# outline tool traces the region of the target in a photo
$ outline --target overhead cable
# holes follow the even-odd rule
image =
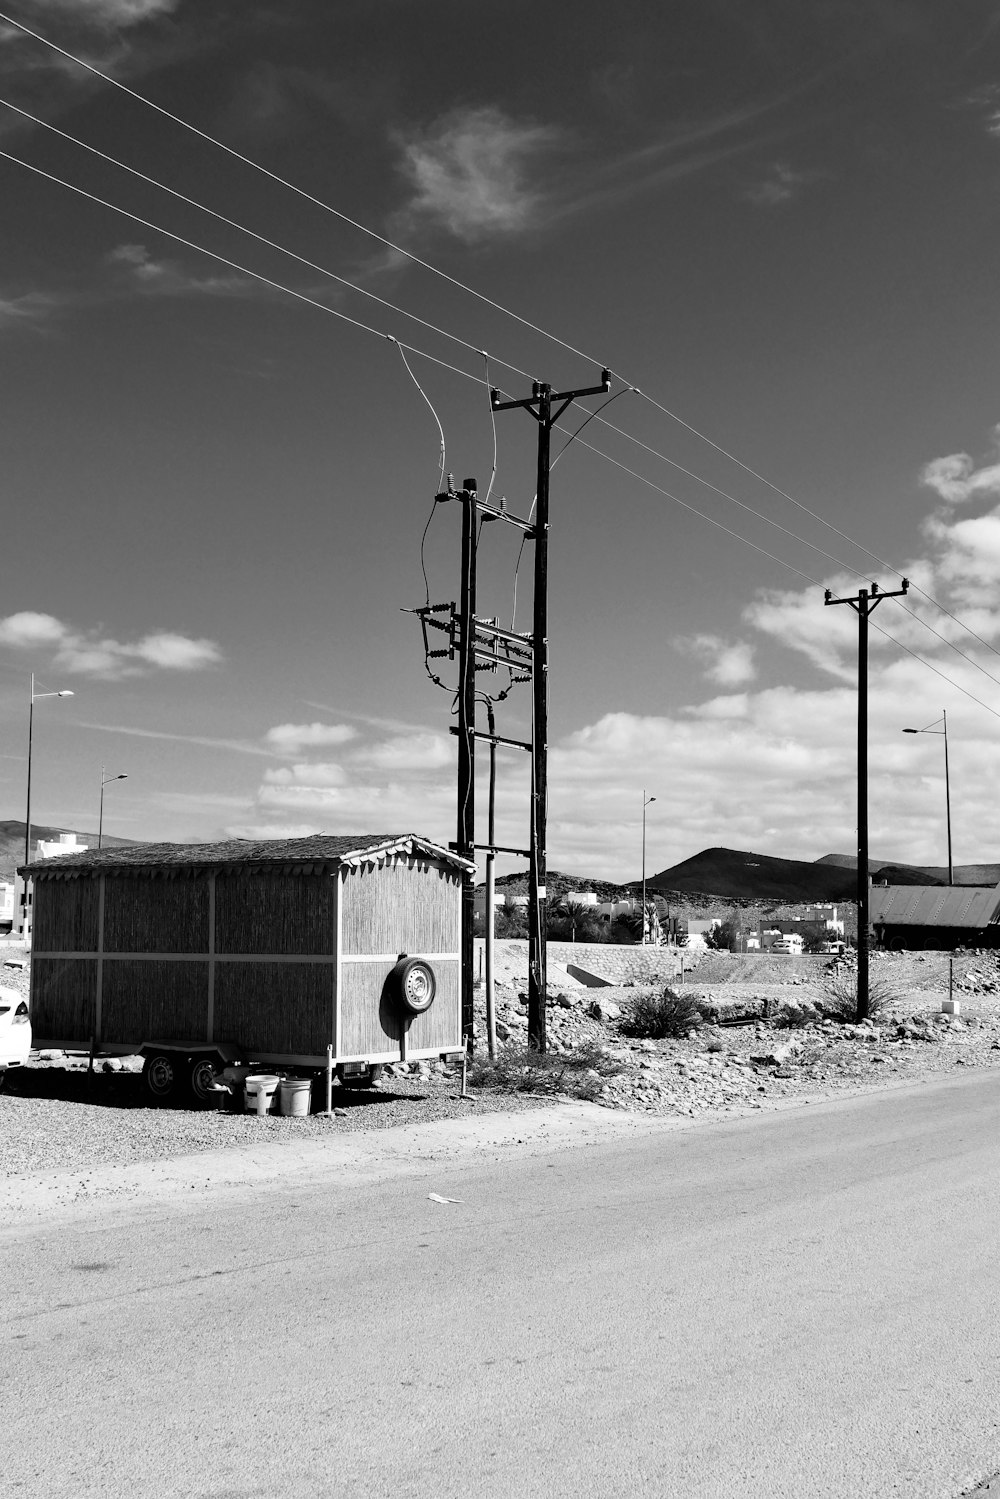
[[[0,19],[73,63],[254,170],[472,297],[575,355],[591,361],[593,357],[571,343],[498,302],[278,174],[134,89],[4,12],[0,12]],[[901,570],[800,501],[637,385],[632,385],[632,390],[652,406],[814,520],[897,576],[903,576]],[[1000,651],[925,590],[912,583],[913,589],[991,652],[1000,656]]]

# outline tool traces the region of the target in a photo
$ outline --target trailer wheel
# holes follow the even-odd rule
[[[147,1091],[156,1102],[164,1102],[173,1096],[178,1080],[178,1071],[177,1060],[171,1055],[164,1053],[148,1056],[144,1064],[142,1078]]]
[[[411,1015],[420,1015],[429,1010],[436,994],[436,979],[432,968],[426,961],[416,958],[401,958],[390,974],[401,1007]]]
[[[371,1088],[377,1085],[383,1070],[383,1064],[371,1064],[362,1071],[347,1073],[342,1066],[338,1066],[337,1071],[341,1085],[348,1088]]]
[[[189,1092],[196,1106],[204,1108],[218,1107],[222,1095],[216,1091],[215,1085],[218,1074],[218,1067],[214,1058],[206,1056],[198,1056],[190,1060],[187,1080]]]

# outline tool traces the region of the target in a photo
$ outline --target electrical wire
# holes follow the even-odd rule
[[[257,162],[63,47],[4,12],[0,12],[0,19],[98,78],[235,159],[427,271],[574,355],[589,361],[592,357],[573,344],[526,318],[448,273]],[[903,577],[901,570],[795,498],[685,419],[635,385],[632,389],[663,415],[679,425],[814,520],[829,529],[895,575]],[[913,589],[991,652],[1000,656],[1000,650],[984,639],[930,594],[915,584]]]
[[[398,305],[301,254],[147,174],[112,155],[67,132],[0,96],[0,105],[137,179],[200,211],[327,278],[348,290],[416,323],[431,332],[471,352],[485,356],[483,351],[467,340]],[[528,380],[534,378],[529,372],[498,357],[496,363]]]
[[[924,658],[896,638],[872,620],[869,620],[870,625],[893,644],[940,677],[946,682],[992,715],[1000,719],[1000,712],[991,707]]]
[[[251,269],[232,259],[171,231],[53,174],[8,152],[0,150],[0,158],[22,167],[38,177],[63,187],[86,200],[107,208],[136,223],[188,248],[203,254],[221,264],[271,288],[326,313],[351,326],[395,344],[401,353],[405,351],[416,355],[463,378],[479,382],[479,377],[421,349],[397,339],[394,335],[384,332],[318,300]],[[681,507],[770,560],[804,578],[817,587],[823,587],[821,582],[803,569],[770,552],[765,548],[745,537],[649,479],[578,436],[589,420],[611,402],[605,402],[603,406],[590,414],[564,446],[563,452],[570,441],[579,439],[584,447],[600,456],[617,468],[668,498]],[[914,651],[889,637],[906,652],[976,702],[981,702],[941,671],[927,662]],[[634,387],[626,387],[612,399],[628,390],[643,394]],[[516,591],[514,605],[516,611]],[[924,595],[933,603],[929,595]],[[961,625],[961,620],[955,620]],[[441,435],[443,443],[443,429]]]

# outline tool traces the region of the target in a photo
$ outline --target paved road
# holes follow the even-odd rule
[[[522,1159],[422,1161],[388,1181],[345,1184],[328,1175],[205,1199],[102,1207],[3,1235],[3,1275],[11,1296],[0,1373],[0,1493],[20,1496],[210,1496],[214,1499],[424,1496],[654,1496],[658,1499],[852,1499],[958,1495],[1000,1470],[1000,1282],[998,1214],[1000,1074],[989,1074]],[[461,1203],[429,1201],[431,1190]]]

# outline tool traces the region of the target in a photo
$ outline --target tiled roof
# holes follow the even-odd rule
[[[299,839],[237,840],[208,844],[144,843],[62,855],[20,866],[18,872],[40,877],[87,871],[152,870],[167,868],[213,868],[242,865],[349,864],[389,854],[417,852],[450,862],[460,868],[473,867],[453,852],[415,834],[318,835]]]

